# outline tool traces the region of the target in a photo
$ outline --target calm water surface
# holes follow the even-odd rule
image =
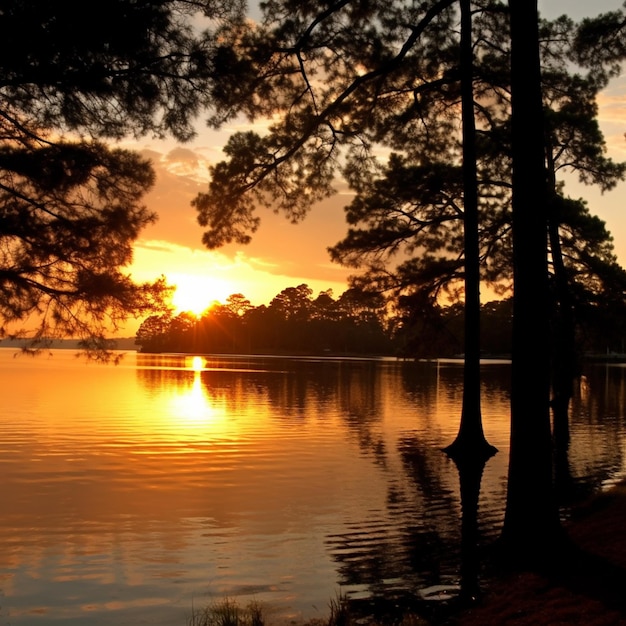
[[[390,361],[253,358],[207,359],[195,368],[191,358],[126,354],[120,366],[89,365],[65,350],[31,359],[0,348],[0,472],[0,625],[184,625],[193,607],[229,596],[244,605],[252,598],[263,604],[276,621],[324,616],[338,590],[354,598],[414,596],[433,586],[457,582],[460,508],[458,471],[440,450],[454,439],[459,423],[463,371],[458,363],[405,363]],[[625,474],[626,369],[619,366],[595,366],[582,381],[572,409],[572,443],[557,467],[563,505],[606,486]],[[487,439],[501,451],[488,462],[483,475],[478,523],[486,543],[498,535],[504,506],[508,449],[508,364],[488,364],[483,367],[483,416]]]

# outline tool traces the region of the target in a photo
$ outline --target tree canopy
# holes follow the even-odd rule
[[[161,307],[168,291],[163,280],[136,286],[125,269],[132,259],[132,244],[142,229],[157,217],[141,204],[142,195],[153,185],[154,175],[150,163],[131,152],[105,144],[103,140],[150,134],[186,140],[192,136],[194,118],[211,99],[216,71],[211,62],[215,31],[226,17],[236,23],[242,7],[237,3],[208,0],[203,2],[140,0],[116,0],[86,5],[69,0],[51,3],[43,0],[10,1],[0,8],[0,286],[0,336],[25,331],[36,342],[55,335],[81,336],[92,349],[104,346],[104,336],[129,315],[138,316]],[[199,28],[200,23],[212,26],[212,30]]]
[[[394,292],[398,303],[410,306],[436,303],[444,290],[449,299],[474,296],[466,280],[478,262],[481,279],[503,291],[514,282],[513,379],[512,402],[513,432],[506,536],[531,558],[539,559],[560,525],[551,494],[549,397],[551,369],[558,347],[573,342],[570,292],[587,290],[594,295],[617,291],[604,281],[619,277],[622,304],[626,276],[613,255],[611,238],[602,223],[591,218],[584,203],[566,197],[559,177],[572,171],[584,183],[609,189],[625,177],[626,165],[607,159],[605,142],[597,121],[597,97],[623,58],[621,12],[576,26],[567,16],[548,22],[539,19],[536,3],[523,0],[460,2],[441,0],[398,2],[339,0],[327,3],[269,0],[261,4],[263,21],[225,33],[223,52],[239,81],[219,95],[215,126],[239,114],[271,120],[267,133],[235,133],[225,147],[226,159],[212,167],[209,189],[194,199],[206,246],[248,242],[259,224],[258,207],[267,206],[297,221],[343,177],[355,196],[347,211],[350,228],[347,237],[330,251],[336,260],[367,272],[352,284]],[[537,519],[530,519],[532,492],[538,494]],[[608,50],[591,58],[587,52],[604,44]],[[532,353],[542,362],[534,371],[531,364]],[[531,393],[525,395],[524,386],[537,379]],[[551,346],[551,329],[560,339]]]
[[[300,220],[314,202],[331,193],[341,176],[355,194],[347,208],[348,236],[331,248],[332,259],[361,271],[360,285],[370,283],[399,294],[420,287],[434,297],[460,298],[465,269],[464,218],[465,203],[462,172],[460,28],[458,8],[454,2],[368,3],[335,2],[322,9],[316,3],[277,1],[262,4],[264,22],[231,32],[223,43],[238,91],[226,90],[218,96],[214,125],[242,112],[252,119],[271,118],[267,134],[235,133],[225,147],[226,160],[212,167],[209,189],[195,199],[199,222],[206,227],[203,240],[210,248],[231,241],[248,242],[260,222],[258,207],[267,206]],[[482,280],[503,291],[511,282],[511,149],[510,48],[507,6],[503,3],[473,2],[474,103],[479,214],[479,258]],[[597,95],[608,79],[606,70],[599,79],[598,68],[584,72],[581,63],[585,25],[578,27],[567,17],[540,23],[543,101],[546,113],[548,163],[554,179],[554,194],[562,198],[564,188],[557,181],[566,172],[575,172],[581,181],[608,190],[624,177],[625,165],[609,159],[597,119]],[[571,210],[553,214],[566,261],[580,258],[581,241],[566,236],[578,219]],[[602,244],[595,237],[587,247],[587,259],[615,264],[607,248],[612,239],[605,229]],[[570,269],[571,278],[583,275]],[[606,287],[596,280],[595,289]]]

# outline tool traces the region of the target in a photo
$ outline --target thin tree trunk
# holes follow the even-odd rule
[[[480,393],[480,276],[478,199],[476,137],[473,90],[473,58],[471,4],[470,0],[460,0],[461,14],[461,80],[463,152],[465,288],[464,321],[465,328],[464,339],[464,382],[461,421],[458,434],[454,442],[444,450],[450,457],[469,456],[487,459],[498,451],[487,442],[483,432]]]
[[[579,373],[576,345],[573,306],[569,282],[562,252],[559,230],[561,221],[556,186],[555,166],[552,157],[552,149],[550,141],[546,141],[547,148],[548,180],[550,200],[549,223],[549,237],[554,279],[553,302],[552,385],[553,439],[560,452],[566,451],[569,443],[569,405],[573,392],[573,381]]]
[[[538,566],[553,554],[561,536],[560,524],[552,479],[552,454],[549,406],[550,394],[550,340],[549,325],[550,305],[547,256],[548,211],[539,48],[537,0],[509,0],[511,23],[512,156],[513,168],[513,270],[514,278],[511,407],[511,435],[507,502],[502,537],[502,543],[508,558],[517,565]]]
[[[569,440],[569,405],[573,392],[573,383],[577,373],[577,361],[573,312],[566,271],[563,261],[558,230],[558,224],[551,217],[550,224],[550,244],[554,270],[555,296],[553,324],[552,371],[552,404],[554,440],[558,445],[567,447]]]

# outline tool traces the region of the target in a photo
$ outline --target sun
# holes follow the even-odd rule
[[[168,283],[175,285],[175,291],[172,298],[172,303],[177,313],[189,312],[199,316],[215,302],[225,302],[227,297],[233,293],[232,289],[226,282],[209,276],[189,274],[167,274]]]

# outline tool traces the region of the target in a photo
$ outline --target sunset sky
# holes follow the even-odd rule
[[[341,193],[315,208],[304,222],[296,226],[269,211],[261,211],[262,224],[249,246],[229,245],[217,251],[207,251],[201,244],[202,228],[197,224],[195,210],[189,205],[197,193],[206,190],[208,165],[222,159],[221,149],[230,134],[243,128],[231,124],[219,132],[209,131],[199,121],[197,138],[183,145],[170,141],[145,141],[126,145],[140,150],[150,157],[157,172],[157,181],[153,190],[145,199],[147,206],[159,214],[158,222],[144,231],[136,246],[135,259],[131,271],[136,280],[149,280],[164,274],[171,283],[179,285],[176,303],[180,308],[201,310],[215,300],[223,301],[231,293],[242,293],[256,305],[264,304],[284,288],[306,282],[316,293],[331,287],[337,297],[346,287],[346,280],[351,271],[330,262],[326,248],[342,239],[346,229],[342,207],[349,202],[349,196]],[[605,220],[614,237],[617,254],[622,264],[626,264],[626,215],[622,207],[626,189],[625,182],[606,195],[572,182],[566,189],[571,196],[587,198],[592,211]],[[626,78],[620,76],[600,97],[601,124],[610,147],[610,156],[626,161]],[[542,14],[552,17],[565,13],[576,19],[586,15],[612,10],[620,6],[619,0],[573,1],[544,0],[539,3]]]

